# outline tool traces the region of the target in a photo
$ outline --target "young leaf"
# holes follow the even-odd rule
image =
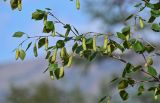
[[[72,50],[74,52],[78,46],[78,43],[77,42],[73,45]]]
[[[38,42],[38,48],[40,48],[45,45],[45,38],[41,38]]]
[[[25,51],[27,51],[30,47],[32,43],[33,42],[30,42],[27,47]]]
[[[69,60],[67,66],[67,67],[71,67],[72,63],[73,56],[71,55],[69,58]]]
[[[141,42],[137,41],[136,42],[133,46],[133,48],[135,51],[135,52],[139,53],[143,53],[145,50],[145,48]]]
[[[138,95],[137,93],[138,96],[142,95],[142,94],[144,91],[145,90],[144,85],[140,85],[138,89]]]
[[[155,23],[153,24],[152,25],[152,30],[156,32],[160,32],[160,25]]]
[[[101,103],[108,97],[106,96],[102,97],[98,102],[99,103]]]
[[[123,80],[119,82],[118,87],[119,90],[123,90],[128,87],[128,83],[127,80]]]
[[[125,90],[123,90],[119,92],[120,96],[124,101],[128,99],[129,95],[128,94]]]
[[[58,40],[56,44],[56,47],[58,48],[62,48],[66,45],[65,44],[63,40]]]
[[[32,19],[37,20],[42,20],[44,18],[45,12],[46,11],[38,10],[33,13],[32,14]]]
[[[55,70],[55,75],[57,79],[59,79],[63,77],[64,75],[64,67],[62,67]]]
[[[157,76],[158,73],[157,73],[156,69],[151,66],[148,67],[148,72],[153,76]]]
[[[51,51],[48,51],[46,56],[45,59],[48,59],[50,57],[51,53]]]
[[[13,35],[13,37],[17,37],[18,38],[22,37],[25,33],[23,32],[17,31],[19,32],[15,32]]]
[[[53,21],[46,21],[44,25],[43,31],[44,33],[48,33],[52,32],[52,34],[55,30],[55,29]]]
[[[18,6],[18,0],[10,0],[10,3],[12,10],[16,9]]]
[[[132,14],[128,16],[125,20],[126,21],[127,21],[133,17],[135,15]]]
[[[20,50],[19,52],[19,56],[21,60],[25,60],[24,59],[26,55],[25,51],[24,50]]]
[[[63,27],[67,29],[65,35],[65,37],[68,37],[69,33],[71,29],[70,25],[68,24],[67,24]]]

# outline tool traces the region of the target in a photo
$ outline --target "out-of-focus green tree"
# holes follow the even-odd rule
[[[50,85],[49,83],[42,83],[38,84],[34,85],[36,86],[19,87],[15,86],[11,86],[9,93],[6,97],[4,102],[7,103],[85,103],[84,96],[83,98],[83,93],[78,89],[76,88],[70,91],[66,91],[59,88],[54,85]]]

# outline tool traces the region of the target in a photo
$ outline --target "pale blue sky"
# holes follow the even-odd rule
[[[79,28],[81,29],[79,30],[84,30],[87,26],[89,21],[87,16],[85,13],[83,7],[80,11],[76,10],[75,6],[75,2],[70,2],[70,0],[43,0],[39,1],[35,0],[27,0],[23,2],[23,9],[20,13],[18,10],[12,11],[9,4],[9,0],[7,2],[3,2],[3,0],[1,0],[0,3],[0,27],[0,63],[3,63],[15,61],[15,57],[14,52],[11,51],[25,38],[21,39],[16,39],[12,37],[13,33],[17,31],[23,31],[29,34],[34,35],[40,33],[41,33],[43,27],[40,22],[36,22],[33,20],[31,20],[31,13],[37,9],[43,9],[47,7],[51,8],[54,12],[60,19],[66,23],[70,23]],[[27,59],[29,59],[33,57],[33,55],[30,50],[27,56]],[[83,6],[83,2],[81,5]]]

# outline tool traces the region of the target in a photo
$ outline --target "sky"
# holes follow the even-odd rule
[[[39,2],[36,1],[38,0],[27,0],[23,2],[23,10],[20,12],[17,10],[12,11],[10,7],[9,0],[7,2],[3,2],[3,0],[1,0],[0,3],[0,28],[0,53],[0,65],[1,63],[14,62],[15,60],[15,54],[13,51],[18,45],[23,40],[26,38],[17,39],[12,37],[13,33],[17,32],[18,31],[22,31],[30,35],[36,35],[41,34],[43,26],[41,22],[37,22],[33,20],[31,20],[31,15],[36,9],[40,9],[44,10],[44,8],[50,8],[52,9],[54,14],[65,23],[69,23],[73,25],[82,31],[85,31],[87,26],[87,30],[90,29],[96,30],[94,29],[97,27],[92,26],[88,26],[90,22],[89,19],[89,18],[84,11],[83,6],[83,2],[81,2],[82,7],[81,8],[80,10],[76,10],[75,6],[75,2],[71,2],[70,0],[42,0]],[[33,56],[32,50],[29,50],[29,52],[26,58],[26,59],[30,59],[34,57]]]

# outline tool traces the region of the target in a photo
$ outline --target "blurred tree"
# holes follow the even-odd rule
[[[29,85],[25,87],[23,87],[11,86],[9,93],[6,97],[4,101],[4,103],[85,103],[84,96],[83,98],[83,94],[78,88],[74,88],[74,89],[70,91],[66,91],[59,88],[54,85],[52,85],[48,83],[42,82],[44,83],[36,84],[35,86],[31,85]]]

